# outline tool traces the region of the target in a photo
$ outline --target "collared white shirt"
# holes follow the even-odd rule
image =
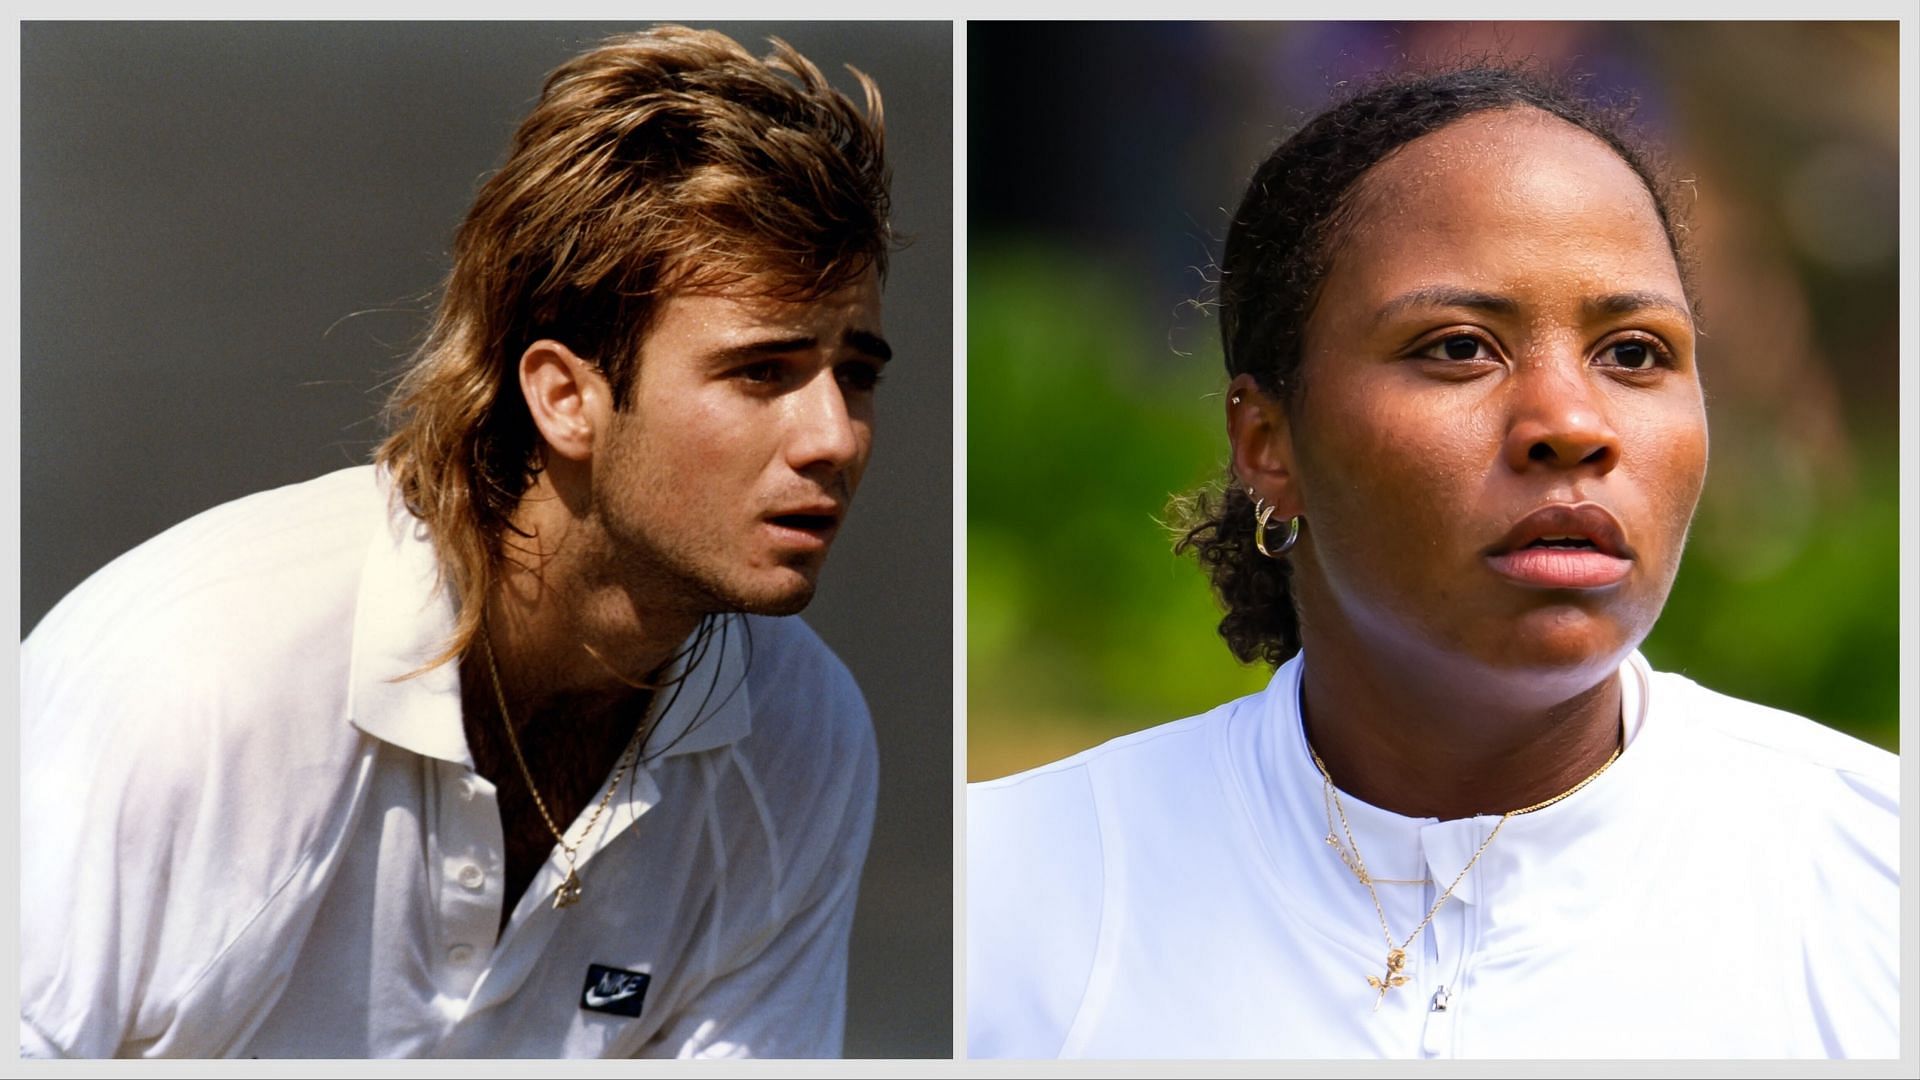
[[[1268,689],[1200,716],[1130,735],[1050,766],[971,788],[968,831],[968,1023],[973,1057],[1391,1058],[1892,1057],[1899,1055],[1897,777],[1892,755],[1798,717],[1716,694],[1678,676],[1652,672],[1636,654],[1621,670],[1630,742],[1616,763],[1584,789],[1555,805],[1510,819],[1407,952],[1406,983],[1380,998],[1366,979],[1386,975],[1387,944],[1368,890],[1329,845],[1324,783],[1309,756],[1298,713],[1301,657],[1280,668]],[[1428,882],[1375,886],[1398,946],[1501,821],[1497,816],[1444,821],[1403,817],[1340,795],[1371,876]]]
[[[577,851],[584,898],[562,911],[549,902],[566,869],[557,848],[499,930],[506,867],[494,787],[474,770],[463,731],[456,664],[419,671],[447,642],[454,620],[423,526],[390,501],[375,470],[360,467],[230,503],[177,526],[105,567],[53,610],[22,647],[22,1051],[35,1056],[829,1056],[838,1054],[844,1018],[846,945],[877,792],[875,748],[865,704],[846,669],[799,620],[732,617],[675,693],[660,691],[648,750]],[[568,832],[576,841],[604,786]],[[638,1017],[584,1007],[635,1005]]]

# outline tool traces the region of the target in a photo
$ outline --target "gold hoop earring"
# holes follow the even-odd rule
[[[1297,543],[1300,534],[1302,515],[1294,515],[1288,519],[1286,535],[1273,550],[1266,545],[1266,533],[1275,510],[1274,506],[1266,504],[1262,498],[1249,489],[1249,495],[1253,497],[1256,522],[1254,533],[1254,542],[1257,550],[1265,557],[1275,559],[1282,557]]]

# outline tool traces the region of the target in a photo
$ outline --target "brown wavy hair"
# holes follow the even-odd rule
[[[1538,108],[1603,140],[1646,184],[1696,313],[1692,268],[1673,184],[1660,158],[1633,134],[1628,105],[1608,106],[1583,98],[1572,81],[1521,66],[1472,65],[1438,71],[1390,76],[1363,87],[1311,120],[1278,146],[1256,170],[1231,222],[1219,270],[1219,316],[1228,378],[1249,373],[1263,392],[1290,410],[1300,397],[1304,330],[1351,215],[1358,181],[1396,148],[1477,112],[1516,107]],[[1226,611],[1218,630],[1238,659],[1278,666],[1301,648],[1299,621],[1289,586],[1290,560],[1261,556],[1254,545],[1254,502],[1230,468],[1223,482],[1175,499],[1170,513],[1180,535],[1174,550],[1195,555]]]
[[[551,72],[536,106],[517,129],[506,165],[485,182],[454,239],[452,268],[431,327],[387,406],[390,435],[375,453],[407,509],[427,525],[457,611],[456,631],[435,665],[463,654],[481,629],[485,599],[500,571],[512,512],[541,467],[541,444],[515,377],[518,358],[533,341],[551,337],[598,365],[622,406],[629,400],[639,349],[659,302],[668,292],[751,283],[755,293],[793,301],[822,298],[874,269],[883,274],[892,240],[881,98],[871,78],[849,66],[865,95],[864,109],[833,89],[815,65],[779,38],[761,60],[721,33],[665,26],[608,40]]]

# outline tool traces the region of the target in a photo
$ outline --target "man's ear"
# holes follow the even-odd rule
[[[1280,518],[1289,518],[1306,512],[1296,476],[1290,421],[1281,403],[1265,394],[1251,375],[1242,374],[1233,378],[1226,391],[1226,414],[1234,477],[1273,507]]]
[[[527,346],[518,364],[519,384],[535,426],[551,454],[571,461],[590,460],[597,434],[604,431],[613,410],[612,389],[597,367],[554,339],[540,339]]]

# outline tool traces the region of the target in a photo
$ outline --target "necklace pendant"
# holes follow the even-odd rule
[[[570,868],[566,879],[556,889],[553,895],[553,906],[556,910],[577,904],[582,897],[583,887],[576,870]]]
[[[1376,1012],[1390,989],[1404,985],[1409,981],[1407,976],[1403,974],[1405,963],[1405,953],[1403,948],[1391,948],[1386,959],[1385,977],[1368,976],[1368,985],[1378,991],[1374,1008]]]

